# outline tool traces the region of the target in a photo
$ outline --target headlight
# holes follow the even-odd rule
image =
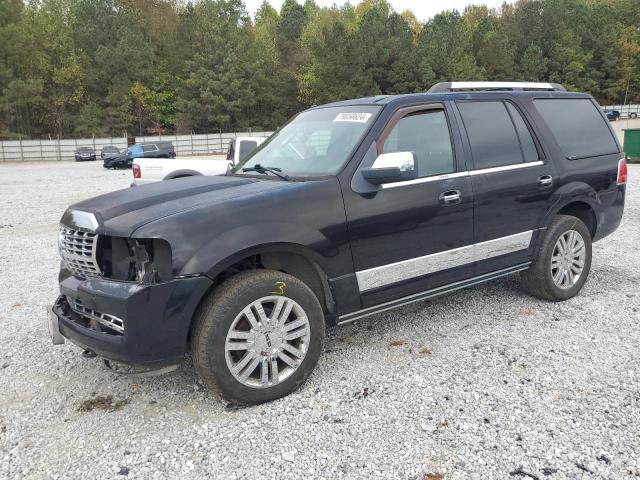
[[[167,281],[172,279],[172,268],[171,247],[167,241],[160,239],[135,239],[119,237],[102,237],[102,244],[100,250],[100,260],[105,277],[119,280],[134,281],[142,283],[155,283]]]

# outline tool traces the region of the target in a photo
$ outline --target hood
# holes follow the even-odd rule
[[[270,190],[284,188],[293,183],[270,179],[245,178],[230,176],[196,176],[158,182],[117,191],[89,199],[70,206],[61,220],[64,225],[91,228],[101,234],[123,236],[130,236],[137,228],[154,221],[180,212],[224,202],[230,199],[258,194]],[[82,225],[77,218],[86,218],[89,213],[95,218],[91,225]]]

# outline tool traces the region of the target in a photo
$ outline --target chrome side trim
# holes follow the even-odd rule
[[[385,184],[380,187],[383,189],[388,189],[400,187],[410,185],[444,180],[469,176],[469,172],[458,172],[446,174],[432,176],[419,178],[417,179],[398,182]]]
[[[532,262],[528,262],[478,276],[465,280],[453,283],[411,295],[395,300],[387,302],[350,313],[338,317],[338,325],[344,324],[375,314],[384,312],[399,307],[448,293],[505,276],[527,269]]]
[[[533,230],[512,235],[423,256],[356,272],[356,277],[359,289],[361,293],[395,283],[426,275],[440,271],[465,265],[478,261],[526,249],[528,248],[533,234]]]
[[[470,175],[480,175],[484,174],[501,172],[525,168],[537,166],[541,166],[545,163],[541,160],[533,162],[527,162],[508,165],[475,170],[468,171]]]
[[[474,261],[479,261],[527,249],[530,245],[534,230],[528,231],[491,240],[475,244],[474,247]]]
[[[381,185],[382,190],[417,184],[437,181],[464,177],[508,171],[544,165],[544,161],[539,161],[519,163],[496,167],[445,174],[419,178],[417,179],[391,183]]]

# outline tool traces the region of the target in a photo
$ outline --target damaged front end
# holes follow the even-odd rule
[[[136,365],[153,366],[179,362],[186,351],[191,319],[200,299],[211,286],[211,280],[203,275],[177,279],[173,274],[171,246],[166,240],[155,238],[148,239],[103,235],[91,214],[74,212],[71,222],[66,214],[60,226],[59,245],[61,264],[59,276],[60,294],[48,314],[49,331],[54,344],[63,343],[65,338],[83,348],[88,349],[105,358]]]

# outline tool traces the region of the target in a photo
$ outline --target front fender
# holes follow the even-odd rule
[[[315,262],[330,275],[332,270],[330,258],[339,257],[340,251],[327,237],[317,230],[306,228],[301,223],[285,222],[260,222],[241,226],[222,233],[203,245],[184,265],[181,274],[187,274],[197,272],[205,273],[212,278],[231,265],[243,259],[255,254],[275,251],[297,253],[302,255]]]

